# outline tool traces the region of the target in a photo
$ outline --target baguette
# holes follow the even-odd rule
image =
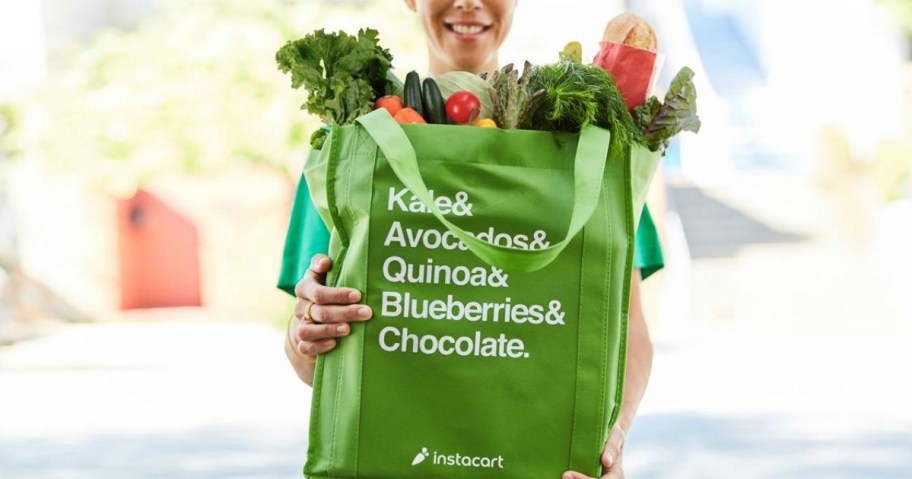
[[[657,52],[657,41],[655,33],[652,27],[646,20],[639,16],[631,13],[623,13],[610,20],[606,27],[603,36],[603,41],[622,44],[641,49],[653,52]]]

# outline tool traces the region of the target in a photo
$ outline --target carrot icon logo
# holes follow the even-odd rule
[[[428,449],[427,447],[423,447],[421,452],[417,454],[413,460],[411,465],[414,466],[421,463],[425,461],[429,455]]]

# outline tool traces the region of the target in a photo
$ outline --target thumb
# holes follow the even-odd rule
[[[326,273],[330,269],[331,261],[326,255],[320,254],[318,253],[312,257],[311,264],[311,268],[310,268],[313,272],[321,275]]]
[[[602,457],[602,463],[605,468],[609,468],[612,467],[619,457],[627,434],[624,431],[619,425],[615,425],[612,430],[608,440],[605,445],[604,451]]]

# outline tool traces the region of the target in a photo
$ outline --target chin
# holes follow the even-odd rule
[[[477,68],[482,68],[480,67],[490,60],[490,56],[486,55],[481,52],[476,53],[474,52],[465,52],[461,53],[457,53],[451,56],[451,60],[453,65],[460,70],[473,71]]]
[[[475,72],[476,68],[482,68],[479,66],[484,64],[484,61],[482,60],[471,58],[473,59],[469,59],[457,60],[454,65],[458,70]]]

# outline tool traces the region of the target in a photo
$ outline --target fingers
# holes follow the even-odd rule
[[[625,477],[622,467],[622,460],[619,456],[615,462],[614,466],[607,470],[605,474],[599,479],[624,479]],[[572,471],[568,471],[563,474],[561,479],[595,479],[580,473]]]
[[[333,349],[337,344],[336,338],[346,336],[351,332],[351,327],[347,324],[325,324],[303,323],[295,329],[294,337],[296,338],[295,347],[300,354],[314,356],[327,352]]]
[[[309,311],[311,321],[319,323],[344,323],[362,321],[366,321],[372,317],[372,310],[369,306],[355,304],[346,306],[338,305],[324,305],[313,303]],[[306,310],[308,304],[312,304],[307,300],[299,300],[295,305],[295,316],[298,320],[307,322],[304,317]]]
[[[329,270],[331,266],[331,260],[325,255],[321,254],[317,254],[312,257],[310,269],[308,271],[313,273],[317,276],[324,276]]]
[[[302,354],[315,355],[324,353],[332,349],[336,346],[336,342],[335,338],[346,336],[351,333],[351,326],[344,321],[335,323],[324,321],[329,324],[304,323],[297,327],[295,335],[299,342],[297,348]],[[340,314],[339,318],[344,318]]]
[[[595,479],[590,477],[580,473],[572,471],[564,472],[561,479]]]
[[[333,349],[336,345],[336,340],[332,339],[327,339],[318,342],[306,341],[302,341],[298,343],[297,348],[298,352],[303,355],[314,356],[325,353]]]
[[[300,299],[310,301],[316,304],[350,304],[360,302],[361,294],[358,290],[351,288],[336,288],[324,286],[325,274],[330,269],[331,261],[324,255],[319,254],[314,256],[310,267],[303,278],[298,282],[295,288],[296,296]]]
[[[323,286],[315,281],[308,281],[306,276],[299,284],[305,283],[298,297],[321,305],[334,304],[351,304],[356,303],[361,300],[361,295],[359,291],[351,288],[339,288]]]
[[[613,465],[609,469],[602,479],[625,479],[625,474],[622,466],[623,464],[623,460],[622,456],[618,456],[615,460]]]
[[[362,321],[366,321],[372,317],[372,311],[370,307],[363,305],[358,305],[342,306],[314,304],[311,308],[310,313],[314,322],[321,323],[345,323]]]
[[[315,324],[305,323],[297,328],[296,335],[297,339],[301,341],[317,342],[338,337],[346,336],[350,333],[351,327],[346,324]]]
[[[296,328],[295,334],[298,352],[305,355],[315,356],[332,350],[337,344],[336,338],[348,335],[352,328],[347,324],[324,324],[304,323]]]
[[[624,479],[624,474],[622,466],[622,452],[626,434],[623,428],[616,424],[612,429],[611,433],[605,445],[601,459],[605,474],[600,479]],[[562,474],[562,479],[592,479],[585,475],[574,471],[569,471]]]
[[[606,469],[610,469],[615,463],[616,459],[620,457],[622,448],[627,434],[624,431],[619,425],[615,424],[605,445],[602,457],[602,464]]]
[[[331,267],[331,261],[326,255],[318,254],[313,257],[308,271],[294,289],[298,300],[295,306],[295,317],[300,323],[295,330],[295,347],[300,354],[314,356],[330,351],[337,346],[337,338],[348,335],[351,331],[351,326],[347,323],[365,321],[372,317],[372,309],[365,305],[357,304],[362,299],[361,292],[352,288],[338,288],[324,286],[325,276]],[[310,314],[305,322],[305,312]]]
[[[295,291],[297,297],[302,300],[313,302],[316,304],[351,304],[359,302],[361,298],[361,294],[358,290],[350,288],[341,288],[327,287],[322,285],[308,275],[303,278],[296,286]]]

